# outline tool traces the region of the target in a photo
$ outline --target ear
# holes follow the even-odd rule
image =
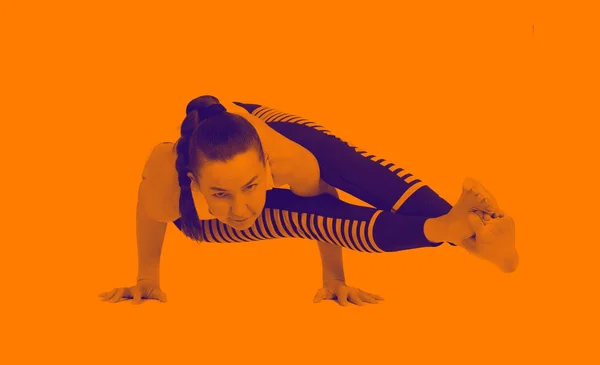
[[[189,172],[186,174],[191,181],[191,187],[195,187],[196,188],[198,187],[194,179],[193,173]]]

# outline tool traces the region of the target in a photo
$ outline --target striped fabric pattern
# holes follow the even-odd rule
[[[246,242],[280,238],[301,238],[325,242],[357,251],[369,253],[380,253],[384,252],[375,241],[373,233],[373,227],[377,216],[384,211],[378,209],[369,221],[363,221],[325,217],[315,214],[291,212],[286,210],[266,208],[253,226],[245,230],[237,230],[215,219],[201,221],[204,242],[213,243],[229,243]]]
[[[388,169],[394,174],[404,181],[408,185],[408,188],[392,207],[391,211],[395,213],[415,192],[426,185],[426,184],[405,169],[396,167],[394,163],[378,157],[354,146],[334,135],[324,127],[299,116],[279,111],[275,109],[264,106],[252,104],[245,104],[237,102],[234,104],[244,107],[251,114],[261,119],[267,123],[295,123],[310,127],[323,133],[339,139],[343,142],[347,144],[362,156]]]

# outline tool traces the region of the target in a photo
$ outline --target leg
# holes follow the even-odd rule
[[[302,238],[330,243],[345,248],[363,252],[375,253],[390,252],[417,248],[438,246],[446,239],[442,238],[437,242],[431,241],[432,235],[426,236],[425,224],[430,218],[419,216],[406,216],[371,208],[353,205],[339,200],[328,194],[307,198],[297,196],[287,189],[275,189],[268,191],[265,208],[253,226],[246,230],[239,231],[214,219],[202,221],[204,242],[227,243],[291,237]],[[178,227],[178,221],[173,222]]]
[[[315,155],[321,168],[322,179],[327,183],[360,199],[379,209],[405,215],[432,217],[438,217],[449,213],[453,206],[443,199],[423,182],[404,169],[396,167],[393,163],[360,150],[337,137],[323,127],[300,117],[280,112],[265,106],[235,102],[239,106],[243,107],[250,113],[262,119],[273,129],[285,137],[299,144]],[[474,191],[484,199],[488,199],[488,204],[479,204],[485,210],[486,205],[494,205],[492,197],[475,181],[465,181],[465,190]]]

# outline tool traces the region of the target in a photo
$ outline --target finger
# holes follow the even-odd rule
[[[115,303],[120,299],[123,292],[122,288],[116,288],[116,289],[108,299],[107,299],[109,303]]]
[[[116,303],[123,299],[123,295],[124,295],[126,288],[118,288],[117,292],[115,294],[109,301],[111,303]]]
[[[319,300],[316,302],[320,302],[322,300],[330,300],[334,299],[335,296],[334,295],[331,291],[326,288],[321,288],[316,294],[314,299]]]
[[[97,295],[101,298],[112,297],[115,292],[116,290],[117,292],[117,288],[115,288],[109,291],[106,291]]]
[[[365,304],[360,298],[358,290],[354,289],[349,291],[349,298],[352,303],[359,306],[364,306]]]
[[[103,293],[102,294],[101,300],[106,301],[110,300],[116,293],[118,289],[119,288],[115,288],[111,290],[111,291]]]
[[[475,232],[476,235],[481,232],[485,226],[484,222],[481,219],[477,214],[469,213],[468,216],[468,221],[471,227]]]
[[[98,297],[102,297],[106,296],[109,292],[103,292],[99,294],[98,293]]]
[[[378,300],[384,300],[386,299],[380,296],[369,292],[363,291],[362,290],[360,291],[367,295],[368,295]]]
[[[313,299],[313,303],[318,303],[324,300],[326,293],[325,295],[326,290],[323,288],[322,288],[318,290]]]
[[[343,286],[339,288],[338,289],[335,294],[337,298],[337,302],[342,306],[347,306],[348,304],[348,291],[347,287]]]
[[[319,290],[315,295],[313,299],[313,303],[317,303],[321,302],[324,298],[324,294],[323,292]]]
[[[359,298],[364,302],[372,304],[378,304],[378,302],[375,298],[360,290],[359,289],[358,294]]]
[[[165,303],[167,302],[167,297],[166,293],[159,289],[157,289],[155,294],[155,298],[159,300],[160,302]]]
[[[143,303],[142,302],[142,292],[140,287],[138,286],[134,286],[131,291],[133,295],[133,299],[132,304],[136,304],[135,305]]]
[[[376,299],[380,301],[384,301],[385,299],[384,297],[377,295],[373,294],[369,294],[372,296]]]

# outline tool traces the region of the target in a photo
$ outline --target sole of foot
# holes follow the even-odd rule
[[[515,223],[513,218],[508,216],[501,218],[494,219],[488,222],[483,222],[478,215],[471,213],[469,216],[469,221],[475,232],[475,235],[462,241],[462,246],[473,255],[492,263],[505,273],[511,273],[517,270],[519,262],[519,256],[516,247]]]

